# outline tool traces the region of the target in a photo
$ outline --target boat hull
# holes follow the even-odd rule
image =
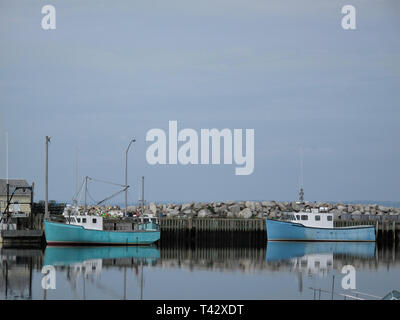
[[[116,246],[49,246],[45,248],[44,265],[65,266],[77,263],[82,263],[85,261],[99,259],[138,259],[150,262],[160,259],[160,250],[153,246],[143,246],[139,247],[135,246],[126,247]]]
[[[67,224],[47,221],[45,219],[45,235],[47,244],[52,245],[71,245],[75,244],[84,245],[149,245],[159,240],[160,238],[160,231],[138,231],[126,232],[114,231],[94,230],[86,229],[81,226]]]
[[[306,227],[300,224],[287,221],[283,221],[268,219],[266,221],[267,237],[268,241],[376,241],[375,234],[375,226],[362,226],[338,228],[326,228]]]

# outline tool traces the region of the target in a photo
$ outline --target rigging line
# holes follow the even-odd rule
[[[98,201],[96,200],[92,197],[92,196],[89,191],[89,189],[87,189],[86,193],[87,191],[87,194],[91,200],[95,203]]]
[[[119,184],[112,182],[98,179],[94,178],[90,178],[91,180],[104,183],[118,186],[123,187],[125,187],[125,185]]]
[[[76,191],[78,192],[74,194],[73,199],[73,200],[77,200],[78,196],[80,195],[84,185],[85,181],[84,179],[83,181],[80,188],[79,187],[79,191]]]
[[[97,203],[97,205],[98,205],[106,201],[111,199],[121,193],[125,191],[128,187],[126,187],[122,190],[121,190],[106,198]]]

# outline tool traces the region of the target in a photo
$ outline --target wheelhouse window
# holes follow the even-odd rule
[[[299,220],[300,220],[300,215],[296,215],[296,219]]]
[[[287,220],[294,220],[294,215],[292,214],[284,214],[282,218],[282,219]],[[150,221],[154,221],[156,220],[152,220]]]
[[[320,215],[316,215],[315,217],[315,221],[320,221],[321,219]]]
[[[301,220],[304,220],[302,221],[308,220],[308,216],[306,215],[301,215]]]
[[[82,218],[82,223],[86,223],[86,218]]]
[[[332,216],[330,215],[328,215],[327,218],[328,221],[332,221]]]
[[[92,221],[94,224],[97,223],[97,219],[93,218]]]
[[[79,218],[77,218],[77,222],[80,223],[81,221],[81,219]]]

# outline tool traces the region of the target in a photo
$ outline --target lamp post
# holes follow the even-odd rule
[[[48,204],[48,146],[50,142],[50,137],[48,136],[46,136],[46,156],[45,175],[45,219],[49,219]]]
[[[124,215],[126,218],[127,214],[127,196],[128,178],[128,152],[130,147],[132,143],[136,141],[136,139],[132,139],[129,144],[126,150],[126,156],[125,173],[125,210]]]

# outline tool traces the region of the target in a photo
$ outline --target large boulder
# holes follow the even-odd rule
[[[288,211],[288,205],[286,203],[282,202],[278,202],[278,206],[281,212],[282,211]]]
[[[237,216],[232,212],[228,211],[228,213],[226,215],[227,218],[234,218]]]
[[[155,215],[157,212],[157,207],[155,203],[153,202],[151,202],[149,206],[149,211],[150,209],[151,213]]]
[[[127,212],[130,213],[136,213],[137,207],[135,206],[128,206],[127,208]]]
[[[196,210],[200,210],[204,208],[204,204],[200,202],[198,202],[194,204],[193,208]]]
[[[239,204],[235,204],[233,205],[229,207],[228,206],[228,211],[234,214],[235,215],[239,213],[241,211],[240,206]]]
[[[193,202],[189,202],[191,203],[182,204],[181,211],[186,211],[184,210],[191,209],[194,205],[194,203]]]
[[[299,212],[301,210],[301,206],[295,202],[292,202],[291,205],[292,210],[296,212]]]
[[[212,212],[208,209],[201,209],[198,213],[197,217],[198,216],[200,218],[202,218],[207,217],[212,215]]]
[[[196,215],[196,212],[194,210],[190,209],[187,209],[182,212],[182,213],[187,216],[190,217],[192,217]]]
[[[174,217],[178,215],[179,213],[179,211],[175,209],[168,209],[167,212],[167,217]]]
[[[268,218],[277,218],[278,214],[277,216],[277,212],[275,209],[274,211],[270,211],[268,215]]]
[[[378,208],[381,212],[386,213],[390,211],[390,208],[385,206],[379,206]]]
[[[342,212],[342,211],[338,209],[334,209],[330,211],[331,214],[332,212],[334,220],[339,220],[341,216]]]
[[[250,208],[247,208],[243,209],[243,210],[239,212],[238,216],[241,218],[249,219],[250,218],[253,216],[253,213],[251,209]]]
[[[251,201],[246,201],[245,206],[250,209],[253,210],[255,209],[255,203]]]
[[[271,208],[275,206],[277,204],[273,201],[265,201],[261,202],[262,206],[265,207]]]

